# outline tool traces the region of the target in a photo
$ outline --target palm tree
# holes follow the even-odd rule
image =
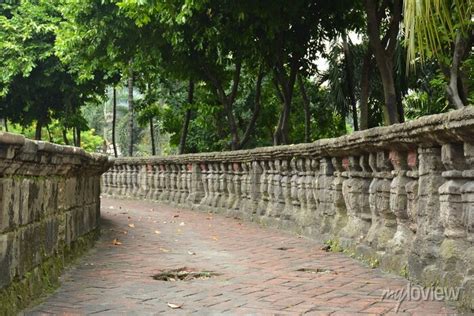
[[[404,21],[407,50],[407,67],[413,66],[418,56],[421,61],[432,57],[437,60],[449,81],[447,91],[451,103],[457,108],[461,108],[467,104],[467,84],[461,70],[462,63],[471,53],[474,37],[473,23],[471,19],[472,15],[472,0],[404,0]]]

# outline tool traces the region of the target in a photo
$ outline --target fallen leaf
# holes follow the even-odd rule
[[[127,225],[130,226],[128,227],[135,228],[135,225],[132,223]]]
[[[128,233],[128,231],[123,231],[123,234],[127,235]]]
[[[213,236],[212,239],[216,241],[218,240],[218,237],[217,236]]]
[[[185,224],[186,223],[182,222],[178,225],[181,226],[185,226]]]
[[[192,251],[188,251],[188,254],[191,255],[196,255],[196,253]]]
[[[171,251],[165,248],[160,248],[160,252],[161,251],[166,253]]]
[[[128,219],[131,219],[130,215],[129,217],[128,215]]]
[[[212,220],[212,217],[208,217],[205,219],[209,220]]]
[[[122,241],[121,243],[118,239],[114,239],[112,242],[113,245],[122,245]]]
[[[175,218],[180,216],[178,215],[180,214],[176,214],[172,216],[175,217]]]
[[[177,229],[177,231],[176,229],[177,233],[181,233],[181,229]]]
[[[155,230],[155,234],[160,234],[162,233],[158,230]]]
[[[182,307],[184,305],[179,305],[171,303],[167,303],[168,307],[169,307],[173,309],[178,309]]]

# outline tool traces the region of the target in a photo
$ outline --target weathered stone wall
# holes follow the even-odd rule
[[[226,213],[296,231],[331,243],[334,249],[343,249],[384,269],[400,274],[425,285],[464,287],[461,305],[474,310],[474,108],[469,108],[444,114],[425,117],[408,123],[372,129],[333,139],[326,139],[307,144],[263,148],[239,151],[137,159],[116,159],[112,168],[103,177],[104,193],[117,197],[130,197],[154,200],[176,205]]]
[[[100,175],[111,165],[105,156],[93,156],[78,148],[54,145],[50,143],[27,140],[23,136],[0,132],[0,315],[12,315],[16,311],[24,307],[43,292],[54,287],[62,267],[79,252],[91,244],[97,232],[100,209]]]

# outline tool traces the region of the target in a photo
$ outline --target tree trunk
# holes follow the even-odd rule
[[[307,143],[311,141],[311,120],[310,103],[304,84],[304,82],[301,75],[298,75],[297,80],[298,78],[298,84],[302,95],[303,101],[303,105],[305,117],[305,132],[304,141]]]
[[[128,155],[133,157],[134,141],[133,135],[134,125],[134,108],[133,89],[134,81],[133,74],[133,70],[131,66],[131,61],[130,64],[128,82],[128,98],[129,120],[128,125],[129,141]]]
[[[390,24],[386,34],[383,40],[380,39],[382,19],[388,9],[387,2],[383,2],[381,9],[376,7],[377,0],[364,0],[364,4],[367,17],[367,22],[369,41],[374,54],[379,72],[381,76],[383,86],[385,103],[383,108],[385,125],[389,125],[400,122],[398,111],[398,107],[397,96],[394,78],[393,59],[401,18],[401,9],[402,7],[401,0],[394,0],[393,7],[390,18]]]
[[[188,131],[189,125],[191,118],[192,113],[191,106],[194,102],[194,83],[192,79],[189,80],[188,97],[188,107],[186,111],[185,116],[183,128],[181,134],[179,146],[179,154],[184,154],[186,149],[186,142]]]
[[[49,126],[50,125],[46,124],[46,128],[48,135],[49,142],[51,142],[52,144],[53,140],[50,129],[49,130]]]
[[[35,133],[35,140],[41,140],[42,136],[42,123],[39,121],[37,121]]]
[[[70,145],[69,141],[67,137],[67,131],[64,127],[62,130],[62,134],[63,140],[65,144],[66,145]]]
[[[153,119],[151,116],[149,120],[150,130],[151,147],[152,155],[155,156],[156,154],[155,139],[154,134],[154,130]]]
[[[355,131],[359,130],[358,121],[357,107],[353,79],[354,78],[353,73],[353,63],[351,54],[349,48],[346,35],[344,33],[342,37],[343,43],[343,47],[345,63],[346,80],[347,90],[348,91],[351,105],[352,115],[354,127]]]
[[[213,75],[208,68],[204,66],[205,73],[211,84],[215,89],[218,98],[224,108],[224,112],[227,118],[228,123],[231,136],[231,149],[234,150],[238,149],[240,143],[238,131],[238,128],[233,111],[233,105],[237,96],[241,73],[242,64],[240,59],[235,60],[235,68],[233,78],[232,86],[230,94],[227,95],[223,87],[222,82],[217,79],[217,76]]]
[[[383,86],[384,94],[385,105],[383,110],[384,116],[385,125],[391,125],[400,122],[398,114],[398,107],[396,91],[395,84],[393,78],[393,70],[389,66],[381,65],[379,68],[381,76]]]
[[[256,122],[260,112],[261,104],[261,88],[264,74],[263,71],[263,66],[261,66],[259,72],[256,83],[254,108],[252,116],[250,121],[249,122],[246,130],[239,145],[239,149],[243,148],[250,138],[250,136],[253,132],[254,131]]]
[[[461,109],[466,105],[460,93],[459,84],[459,77],[460,79],[459,69],[461,65],[463,56],[465,55],[467,40],[462,37],[461,33],[458,33],[455,40],[454,46],[454,50],[452,63],[449,72],[449,83],[447,86],[447,91],[450,101],[457,109]]]
[[[76,134],[76,128],[74,127],[72,128],[73,140],[73,145],[75,146],[77,145]]]
[[[116,87],[113,87],[113,100],[112,119],[112,142],[114,154],[114,157],[118,157],[116,142],[116,120],[117,100],[117,96]]]
[[[75,139],[76,143],[75,146],[77,147],[81,147],[81,131],[79,127],[76,127],[75,132],[76,132],[76,136]]]
[[[292,100],[294,88],[298,67],[297,59],[294,55],[290,68],[290,72],[288,76],[287,76],[283,65],[279,65],[278,69],[275,70],[275,73],[277,82],[281,87],[281,91],[283,99],[283,107],[281,113],[280,119],[274,136],[274,145],[287,144],[290,142],[289,137],[289,122],[291,111]]]
[[[361,92],[360,95],[360,130],[368,129],[368,105],[369,91],[370,69],[370,65],[372,58],[372,53],[369,47],[364,57],[362,68],[360,87]]]

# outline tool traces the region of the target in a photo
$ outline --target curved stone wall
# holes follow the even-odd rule
[[[100,176],[110,165],[106,156],[89,155],[81,149],[67,146],[60,146],[45,142],[27,140],[21,135],[0,132],[0,315],[12,315],[44,292],[53,288],[62,269],[67,262],[91,245],[98,231],[98,221],[100,214]]]
[[[320,140],[313,143],[246,150],[161,157],[116,159],[113,166],[103,177],[104,193],[116,197],[128,197],[154,200],[175,205],[225,213],[292,230],[330,243],[334,249],[342,249],[386,270],[401,274],[425,285],[463,287],[461,305],[474,310],[474,108],[468,107],[462,110],[421,118],[407,123],[372,129],[337,138]]]

